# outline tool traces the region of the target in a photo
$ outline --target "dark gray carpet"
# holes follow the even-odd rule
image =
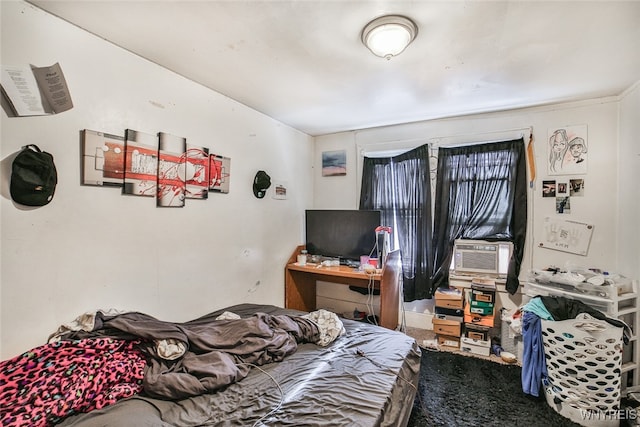
[[[457,427],[466,426],[524,426],[569,427],[578,425],[556,413],[546,402],[543,396],[539,398],[523,394],[521,384],[521,368],[516,365],[505,365],[478,358],[448,352],[432,351],[423,349],[421,363],[421,376],[418,391],[408,425],[410,427],[422,427],[445,426]]]

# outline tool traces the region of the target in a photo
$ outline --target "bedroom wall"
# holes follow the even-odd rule
[[[2,185],[0,203],[1,257],[0,354],[3,360],[42,343],[61,324],[86,311],[111,308],[142,311],[165,320],[185,321],[232,304],[248,302],[282,305],[284,301],[284,265],[294,247],[302,242],[303,212],[312,205],[312,138],[230,99],[172,73],[23,2],[3,1],[1,5],[1,64],[45,66],[60,62],[74,101],[74,109],[49,117],[10,118],[2,111],[0,150]],[[208,200],[188,200],[184,209],[156,208],[153,198],[123,197],[118,189],[80,186],[80,131],[85,128],[122,136],[126,128],[152,133],[161,131],[180,136],[231,158],[231,185],[229,194],[210,194]],[[14,205],[8,194],[9,171],[14,154],[24,145],[34,143],[53,154],[57,165],[59,182],[54,200],[43,208],[26,210]],[[287,186],[287,200],[273,200],[273,186],[263,200],[255,198],[250,187],[256,172],[262,169]]]
[[[317,137],[314,156],[316,166],[315,175],[314,208],[356,208],[358,203],[360,180],[360,152],[417,146],[428,141],[466,139],[471,136],[531,127],[533,131],[537,177],[534,187],[530,192],[528,240],[521,272],[525,273],[533,267],[540,268],[552,265],[563,267],[567,264],[589,267],[596,267],[638,278],[638,258],[640,243],[637,224],[638,210],[638,143],[631,137],[638,134],[638,88],[624,98],[621,105],[620,97],[601,98],[582,102],[557,104],[541,107],[428,121]],[[547,156],[548,130],[565,126],[588,125],[588,173],[584,175],[548,176],[547,171]],[[537,247],[544,235],[544,220],[548,217],[594,224],[594,230],[587,256],[578,255]],[[555,198],[542,198],[542,181],[548,179],[567,180],[572,177],[585,179],[584,197],[571,197],[571,214],[555,214]],[[318,291],[318,301],[338,311],[352,310],[354,305],[363,305],[362,297],[338,285],[327,284]],[[346,176],[321,177],[321,152],[346,149],[348,171]],[[409,314],[430,312],[432,305],[429,300],[404,305]],[[504,303],[518,306],[521,297],[517,294]],[[619,133],[626,135],[619,145]],[[418,317],[416,322],[425,324],[423,317]],[[338,187],[341,189],[340,197],[336,197]]]
[[[639,248],[640,236],[640,185],[640,145],[639,141],[640,129],[640,81],[623,94],[620,104],[620,133],[619,137],[620,147],[618,156],[619,172],[619,215],[618,234],[619,238],[618,255],[621,270],[631,277],[640,278],[640,252]]]

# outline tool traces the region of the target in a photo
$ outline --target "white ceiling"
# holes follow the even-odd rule
[[[375,1],[355,0],[185,1],[31,0],[33,4],[111,42],[306,133],[314,135],[453,116],[621,94],[640,79],[640,1]],[[371,19],[384,14],[403,14],[413,19],[419,27],[418,37],[403,54],[388,61],[374,56],[360,43],[361,30]]]

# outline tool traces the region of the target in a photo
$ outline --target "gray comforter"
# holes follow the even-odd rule
[[[146,427],[242,427],[264,425],[282,427],[402,427],[407,425],[416,392],[420,366],[420,349],[415,340],[401,333],[359,322],[344,319],[345,334],[325,347],[310,343],[299,344],[297,350],[281,362],[268,364],[250,371],[247,377],[215,392],[178,400],[157,399],[141,395],[124,400],[105,408],[69,417],[61,423],[59,427],[121,427],[125,426]],[[252,317],[256,312],[280,315],[302,316],[306,313],[264,305],[242,304],[217,311],[205,317],[215,318],[227,310],[246,318]]]
[[[122,338],[138,338],[147,343],[146,350],[150,357],[145,373],[143,386],[146,394],[153,397],[172,400],[195,396],[220,389],[246,377],[252,366],[282,361],[285,357],[295,352],[299,343],[316,342],[319,338],[319,330],[316,323],[304,317],[258,313],[246,318],[220,320],[209,315],[184,323],[165,322],[143,313],[132,312],[110,316],[97,311],[93,330],[89,332],[78,331],[66,334],[64,338],[84,338],[88,336],[112,336]],[[186,351],[174,360],[167,360],[159,356],[156,343],[169,340]]]

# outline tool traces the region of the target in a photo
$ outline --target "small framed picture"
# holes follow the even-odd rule
[[[322,176],[339,176],[346,175],[347,171],[346,166],[346,150],[340,150],[338,151],[328,151],[322,153]]]

